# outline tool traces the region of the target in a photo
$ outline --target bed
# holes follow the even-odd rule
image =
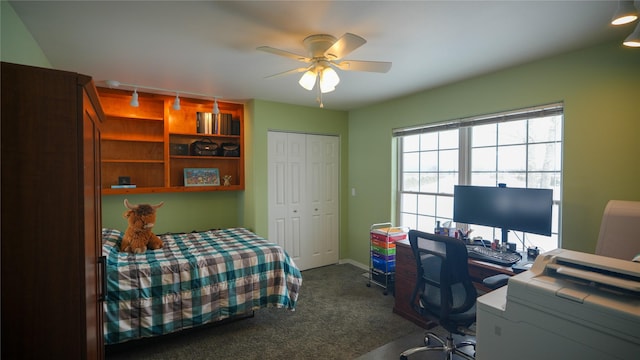
[[[118,252],[123,233],[116,229],[102,229],[103,254],[106,258],[106,296],[104,304],[104,328],[105,344],[110,345],[147,337],[162,335],[234,317],[250,314],[255,310],[266,307],[273,307],[294,310],[302,282],[300,271],[282,248],[244,228],[233,228],[189,233],[163,234],[158,236],[164,241],[164,248],[157,250],[148,250],[143,255]]]

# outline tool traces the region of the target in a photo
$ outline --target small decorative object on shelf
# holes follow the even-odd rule
[[[223,178],[223,185],[225,186],[229,186],[231,185],[231,181],[232,177],[231,175],[225,175]]]
[[[119,184],[117,185],[111,185],[111,188],[114,189],[132,189],[138,187],[134,184]]]
[[[184,186],[188,187],[193,186],[219,186],[220,184],[219,170],[216,168],[184,168]]]
[[[131,180],[129,176],[119,176],[118,179],[118,185],[127,185],[131,184]]]

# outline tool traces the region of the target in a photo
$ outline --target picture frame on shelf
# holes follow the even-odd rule
[[[217,168],[184,168],[184,187],[201,186],[219,186],[220,182],[219,169]]]

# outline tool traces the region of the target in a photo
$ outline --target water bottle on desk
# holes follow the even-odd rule
[[[444,229],[441,225],[440,221],[436,221],[436,227],[434,229],[434,234],[439,235],[444,235]]]

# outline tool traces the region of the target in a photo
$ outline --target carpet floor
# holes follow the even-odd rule
[[[375,350],[395,341],[401,341],[403,348],[420,345],[424,329],[393,313],[394,298],[392,294],[385,296],[381,288],[374,285],[367,287],[368,279],[363,275],[366,271],[349,264],[341,264],[303,271],[303,280],[296,311],[272,308],[257,310],[254,317],[219,325],[206,326],[156,338],[139,340],[107,347],[107,360],[132,359],[303,359],[354,359],[369,354],[368,360],[376,358]],[[405,347],[402,339],[412,345]],[[390,358],[397,358],[399,352],[392,350],[396,355]]]

